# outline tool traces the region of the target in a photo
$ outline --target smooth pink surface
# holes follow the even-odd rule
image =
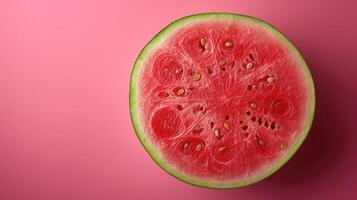
[[[357,79],[356,54],[357,50],[356,1],[348,0],[342,1],[322,0],[312,1],[260,0],[234,1],[210,0],[200,1],[172,0],[150,1],[68,0],[56,1],[42,0],[12,1],[0,0],[0,200],[25,199],[29,200],[72,199],[172,199],[301,199],[356,199],[357,170],[357,138],[356,91]],[[261,18],[275,25],[293,41],[305,56],[314,75],[317,93],[317,104],[316,119],[310,136],[294,158],[277,173],[261,183],[240,189],[222,191],[203,189],[185,184],[168,175],[153,162],[138,141],[133,130],[129,115],[128,97],[130,73],[136,56],[153,35],[170,22],[185,15],[208,11],[220,11],[241,13]]]

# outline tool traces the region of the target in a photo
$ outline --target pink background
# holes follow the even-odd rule
[[[163,0],[159,1],[77,0],[52,1],[48,0],[0,0],[0,200],[25,199],[29,200],[72,199],[153,199],[157,200],[166,199],[298,199],[302,197],[309,199],[356,199],[357,169],[357,117],[356,113],[357,55],[356,1],[350,0],[302,0],[298,1],[276,0],[215,0]],[[314,75],[317,92],[317,111],[313,131],[295,157],[277,173],[264,181],[246,188],[221,191],[204,189],[184,184],[165,173],[150,159],[135,136],[129,116],[128,96],[130,73],[136,56],[149,39],[168,23],[182,16],[206,11],[221,11],[241,13],[258,17],[270,22],[291,38],[305,56]]]

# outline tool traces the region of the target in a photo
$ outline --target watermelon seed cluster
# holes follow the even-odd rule
[[[278,127],[276,122],[274,121],[270,122],[272,123],[270,125],[268,120],[265,120],[263,124],[263,119],[262,117],[259,117],[258,120],[256,116],[253,116],[249,119],[253,122],[257,122],[259,126],[264,125],[265,128],[269,128],[269,126],[271,130],[275,130],[280,128]],[[247,114],[245,115],[250,116],[251,114],[251,112],[249,111],[245,113]]]
[[[226,122],[222,123],[222,127],[215,127],[215,122],[210,122],[210,125],[213,130],[213,137],[220,139],[224,136],[224,131],[231,131],[231,125],[227,121],[229,120],[229,116],[225,116]],[[188,95],[187,92],[190,93],[189,88],[177,87],[170,93],[161,93],[159,96],[163,97],[174,98],[174,96],[180,97],[184,97]],[[242,64],[243,70],[252,70],[253,68],[258,66],[255,58],[253,53],[249,53]],[[192,150],[198,152],[202,151],[205,146],[206,145],[200,144],[191,143],[187,141],[184,143],[183,148],[186,153],[192,152]],[[272,131],[279,127],[277,127],[276,122],[272,122],[270,125],[268,121],[263,121],[262,117],[250,116],[251,121],[255,122],[264,127],[269,129],[269,124]],[[199,72],[189,69],[187,72],[192,81],[196,82],[202,80],[202,76]],[[242,130],[245,137],[248,137],[250,134],[248,130],[250,124],[245,123],[244,124],[242,120],[238,122],[241,130]],[[231,65],[231,64],[227,62],[226,58],[220,58],[217,63],[221,70],[225,73],[227,65]],[[202,37],[199,41],[199,46],[202,54],[209,46],[206,39]],[[260,79],[259,83],[263,81],[269,84],[274,82],[277,79],[272,75],[266,75]],[[192,134],[197,135],[201,133],[204,129],[197,125],[191,130]],[[193,113],[195,114],[201,111],[204,115],[205,108],[201,105],[193,107]],[[256,140],[259,146],[266,146],[266,141],[255,134]],[[253,110],[257,110],[259,106],[257,102],[249,102],[248,107]],[[246,86],[248,91],[254,91],[258,88],[257,84],[249,84]],[[232,48],[235,44],[231,41],[224,41],[224,47],[228,48]],[[218,149],[218,152],[222,152],[229,148],[221,144]],[[208,75],[213,75],[214,73],[213,69],[207,66]],[[184,72],[182,68],[176,69],[175,74],[181,74]],[[184,109],[182,105],[176,105],[177,110],[181,111]],[[281,149],[286,148],[287,144],[283,143],[285,144],[281,144]],[[232,62],[232,69],[236,64],[236,62]],[[245,113],[249,116],[252,113],[249,111]]]
[[[285,101],[285,93],[280,96],[275,95],[274,89],[280,89],[280,84],[287,78],[275,71],[274,67],[284,65],[280,61],[284,62],[284,58],[279,51],[275,52],[274,45],[271,49],[267,40],[262,43],[246,43],[245,39],[256,39],[244,34],[240,35],[234,28],[230,32],[230,27],[221,26],[219,30],[214,30],[206,32],[205,28],[200,31],[185,35],[183,31],[178,40],[174,40],[167,45],[163,45],[153,59],[147,62],[151,67],[147,74],[156,80],[144,82],[143,86],[154,89],[144,93],[156,95],[153,102],[163,102],[156,112],[157,107],[149,108],[156,117],[155,119],[149,111],[148,119],[152,122],[153,133],[163,142],[162,150],[170,155],[174,152],[173,158],[169,157],[174,162],[178,161],[177,169],[188,163],[186,171],[193,169],[199,171],[203,169],[210,173],[221,174],[225,168],[241,158],[257,153],[269,154],[272,146],[283,149],[288,147],[288,142],[280,137],[279,125],[284,124],[279,117],[285,117],[291,107],[289,99]],[[222,28],[229,33],[223,33],[223,37],[213,35],[217,32],[222,33]],[[277,63],[270,63],[270,58],[279,59]],[[244,166],[244,159],[236,165]],[[275,101],[275,105],[271,105],[270,101]],[[261,49],[255,48],[263,45]],[[242,146],[240,142],[246,142]],[[205,161],[206,157],[211,160]],[[209,166],[212,162],[214,167]],[[190,158],[195,159],[193,163]]]

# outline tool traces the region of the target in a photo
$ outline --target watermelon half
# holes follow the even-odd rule
[[[229,188],[245,186],[261,180],[272,174],[291,158],[307,136],[313,120],[315,105],[315,95],[312,77],[302,56],[289,40],[272,26],[256,18],[234,14],[220,13],[206,13],[184,17],[172,23],[162,30],[147,44],[138,57],[132,72],[130,86],[130,108],[132,121],[138,138],[154,161],[163,169],[175,177],[187,183],[208,188]]]

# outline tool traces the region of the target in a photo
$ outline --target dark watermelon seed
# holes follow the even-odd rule
[[[248,55],[251,60],[254,61],[255,60],[253,55],[254,54],[250,53]]]
[[[225,120],[229,120],[230,116],[228,114],[226,117],[225,115]]]
[[[208,74],[211,75],[214,73],[212,69],[210,68],[208,68]]]
[[[267,121],[265,121],[264,125],[267,129],[269,126],[269,122]]]
[[[255,85],[247,85],[247,90],[250,91],[254,91],[255,90],[257,86]]]
[[[276,126],[276,122],[273,121],[271,124],[271,129],[274,130],[275,130]]]
[[[258,124],[261,125],[262,125],[262,120],[261,116],[258,120]]]
[[[183,106],[181,105],[177,105],[177,109],[181,111],[183,110]]]
[[[256,121],[256,117],[254,116],[250,119],[254,122]]]
[[[247,127],[249,126],[245,125],[241,127],[243,131],[245,131],[249,128]]]
[[[250,91],[252,90],[252,85],[247,85],[247,90]]]
[[[214,122],[210,122],[210,127],[213,128],[215,123]]]
[[[245,113],[247,114],[245,115],[250,116],[251,113],[249,111]]]
[[[195,105],[197,106],[193,107],[193,113],[195,114],[199,112],[202,112],[204,115],[205,109],[202,105]]]

